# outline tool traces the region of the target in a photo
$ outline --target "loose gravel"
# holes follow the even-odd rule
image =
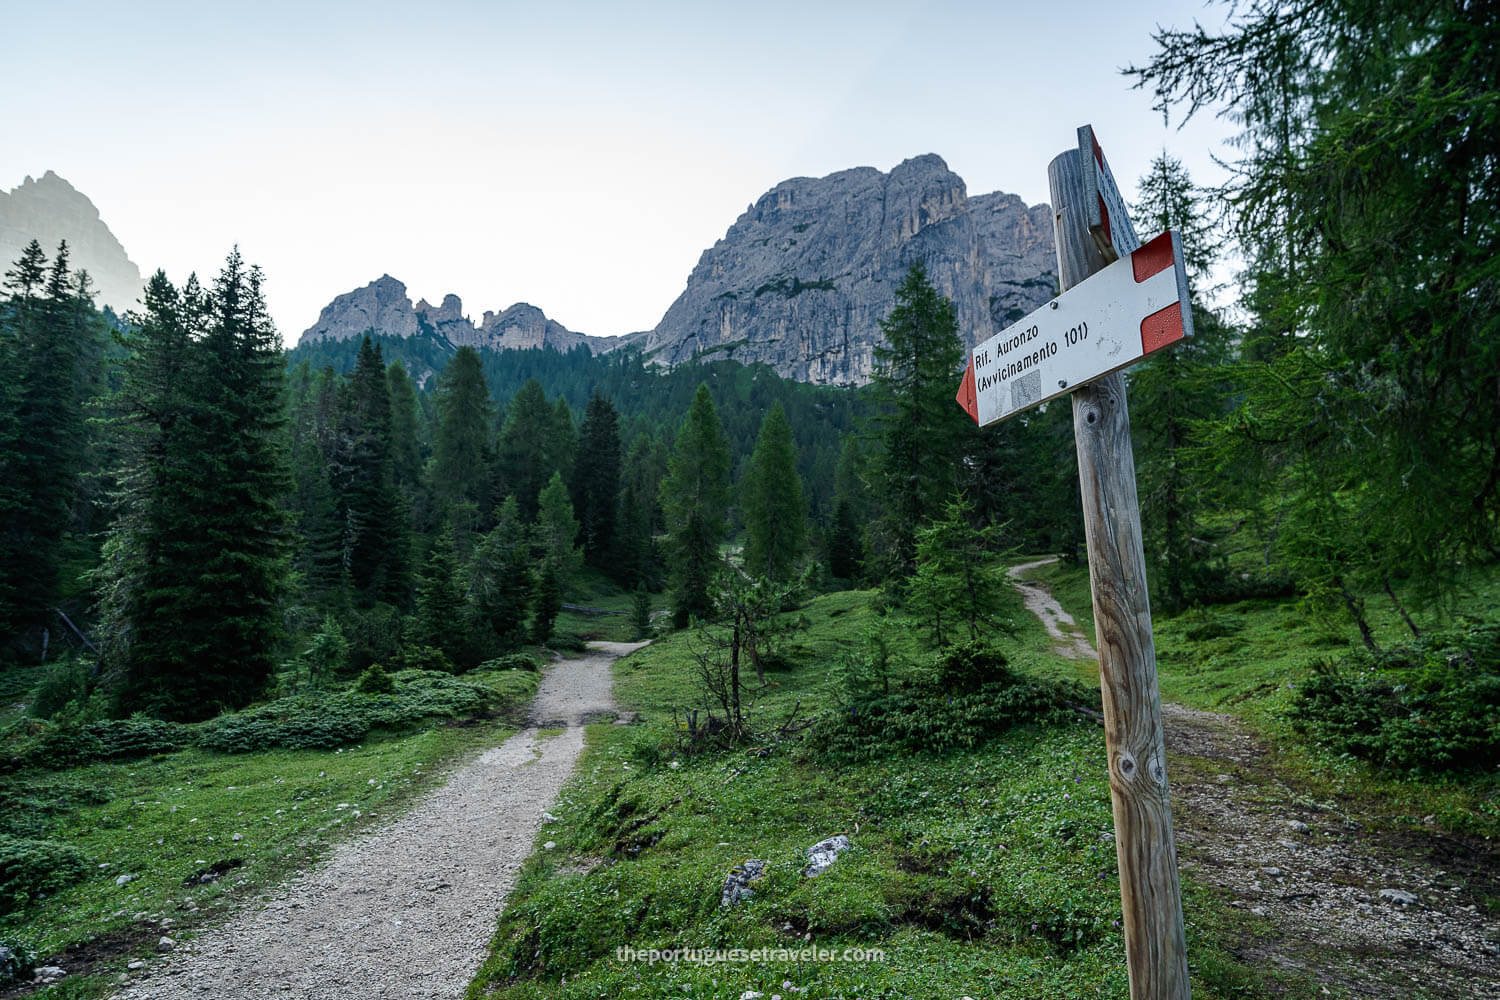
[[[351,1000],[461,997],[484,956],[501,907],[549,809],[584,747],[583,724],[612,715],[610,664],[639,644],[592,643],[592,655],[551,665],[541,681],[528,728],[461,768],[398,821],[339,846],[324,865],[281,886],[271,901],[177,947],[172,956],[141,971],[117,995],[120,1000],[163,1000],[183,998]],[[562,733],[542,738],[539,730],[561,728]]]

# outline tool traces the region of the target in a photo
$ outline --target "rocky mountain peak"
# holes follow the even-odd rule
[[[33,239],[38,240],[50,258],[62,240],[68,242],[71,267],[88,271],[93,281],[96,304],[109,306],[121,313],[137,307],[143,286],[140,270],[105,223],[93,202],[53,170],[46,170],[38,180],[27,175],[20,185],[7,192],[0,188],[0,273],[8,269]]]
[[[1028,208],[1018,197],[1000,192],[970,197],[963,180],[935,153],[906,159],[886,173],[866,166],[818,178],[798,177],[781,182],[760,197],[700,259],[681,294],[643,345],[655,360],[672,363],[695,357],[730,357],[747,362],[766,362],[788,377],[820,383],[851,384],[870,380],[880,321],[894,305],[894,290],[912,263],[922,261],[937,288],[955,302],[962,335],[972,345],[1046,300],[1055,290],[1051,212],[1044,204]]]

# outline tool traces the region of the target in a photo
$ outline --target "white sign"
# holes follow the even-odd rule
[[[1018,322],[974,348],[956,400],[980,426],[988,425],[1067,393],[1092,380],[1121,369],[1192,334],[1192,320],[1180,239],[1169,230],[1134,252],[1109,265]]]
[[[1141,244],[1131,222],[1126,205],[1091,126],[1080,126],[1077,132],[1085,193],[1091,196],[1086,207],[1087,225],[1098,247],[1107,260],[1113,261],[1140,248]]]

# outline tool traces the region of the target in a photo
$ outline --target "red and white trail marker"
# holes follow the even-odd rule
[[[1108,261],[1114,261],[1140,248],[1141,244],[1129,216],[1127,207],[1091,125],[1083,125],[1077,131],[1079,150],[1087,202],[1085,216],[1086,224],[1100,251]]]
[[[1134,364],[1146,356],[1192,335],[1192,319],[1180,238],[1170,230],[1109,265],[1003,331],[974,348],[956,400],[981,427],[991,424],[1070,392],[1088,382]]]

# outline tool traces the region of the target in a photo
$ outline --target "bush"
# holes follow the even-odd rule
[[[427,646],[409,646],[404,649],[401,662],[405,668],[426,671],[438,671],[454,675],[458,670],[443,651],[435,647]]]
[[[871,692],[854,698],[818,727],[812,744],[829,757],[853,760],[870,759],[897,752],[940,752],[975,748],[1020,723],[1060,721],[1070,716],[1069,704],[1096,701],[1077,684],[1052,682],[1028,678],[1011,671],[997,652],[969,643],[938,654],[938,680],[905,685],[888,693]]]
[[[171,752],[188,745],[191,741],[190,730],[185,726],[136,714],[127,719],[105,720],[87,725],[87,731],[99,741],[98,758],[103,759],[124,758]]]
[[[74,658],[68,657],[55,661],[45,669],[40,680],[32,691],[29,700],[28,714],[35,718],[48,719],[52,718],[69,705],[75,703],[81,705],[87,696],[91,672],[90,665]]]
[[[346,666],[350,674],[358,674],[374,663],[397,663],[401,646],[401,616],[398,610],[389,604],[378,603],[369,609],[354,611],[348,614],[343,624],[343,632],[348,642]]]
[[[992,682],[1007,682],[1016,677],[1007,670],[1007,659],[1000,651],[984,643],[971,641],[950,646],[939,652],[935,659],[937,682],[942,690],[952,692],[973,692]]]
[[[84,878],[89,873],[89,864],[83,854],[70,846],[50,841],[0,835],[0,914],[21,910],[38,895],[58,891]]]
[[[281,700],[259,709],[221,716],[208,724],[200,734],[199,743],[203,748],[223,753],[248,753],[274,748],[298,749],[330,749],[354,742],[363,737],[370,727],[366,719],[346,705],[335,704],[332,699],[301,698]]]
[[[372,663],[360,676],[356,684],[356,690],[365,694],[389,694],[394,692],[395,685],[393,680],[380,663]]]
[[[1416,772],[1481,771],[1500,765],[1500,624],[1483,624],[1456,631],[1429,633],[1411,644],[1377,652],[1358,649],[1341,658],[1315,663],[1312,678],[1299,689],[1295,704],[1288,713],[1295,727],[1333,751],[1351,754],[1383,766]]]
[[[27,981],[32,977],[35,967],[34,958],[27,949],[17,943],[0,943],[0,989],[19,982]]]
[[[479,670],[518,670],[535,671],[539,669],[539,663],[532,655],[524,653],[513,653],[486,661],[480,665]]]

